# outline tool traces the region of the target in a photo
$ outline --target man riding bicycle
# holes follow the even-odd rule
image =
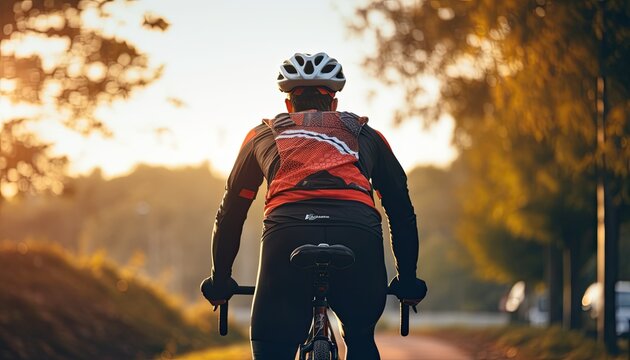
[[[409,198],[405,173],[382,134],[367,125],[368,119],[349,112],[337,112],[336,92],[342,90],[346,81],[340,64],[323,52],[314,55],[298,53],[281,64],[277,82],[280,90],[288,94],[285,102],[288,112],[262,122],[247,134],[227,182],[226,191],[216,217],[212,241],[212,274],[202,285],[204,295],[214,305],[225,303],[233,294],[236,283],[231,277],[231,269],[239,247],[243,222],[264,178],[268,187],[266,196],[259,268],[253,304],[250,336],[254,359],[294,359],[298,346],[307,338],[312,315],[312,291],[311,272],[290,265],[289,256],[294,249],[305,244],[342,244],[355,253],[355,265],[342,271],[331,270],[328,302],[341,324],[341,332],[347,347],[346,359],[379,359],[379,353],[374,341],[374,328],[384,309],[387,290],[387,284],[380,213],[375,208],[373,197],[374,190],[381,200],[389,221],[393,254],[396,260],[397,276],[389,283],[396,295],[413,306],[423,299],[427,290],[425,283],[415,276],[419,248],[415,213]]]

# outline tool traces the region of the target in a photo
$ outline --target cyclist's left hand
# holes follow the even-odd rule
[[[399,275],[390,282],[389,286],[393,293],[406,305],[414,306],[423,300],[427,293],[428,289],[426,283],[421,279],[413,277],[402,277]]]
[[[200,289],[204,297],[214,306],[221,305],[225,303],[231,298],[238,287],[237,282],[231,277],[227,279],[223,280],[214,279],[212,276],[205,279],[200,285]]]

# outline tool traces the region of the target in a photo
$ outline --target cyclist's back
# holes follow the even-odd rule
[[[238,249],[243,221],[260,185],[265,178],[268,185],[258,278],[252,311],[251,337],[254,359],[293,359],[298,346],[307,338],[311,318],[312,282],[308,271],[295,268],[289,262],[290,253],[299,245],[324,243],[345,245],[354,251],[356,262],[351,268],[340,272],[331,271],[329,304],[340,320],[348,359],[377,359],[378,351],[374,342],[374,327],[384,308],[387,286],[382,239],[381,218],[374,206],[373,189],[380,195],[389,219],[398,276],[394,282],[408,298],[420,300],[426,292],[425,284],[416,278],[416,265],[418,254],[418,241],[415,215],[408,195],[405,173],[382,135],[367,125],[368,119],[348,112],[336,112],[335,92],[342,89],[345,82],[340,64],[322,52],[315,55],[297,54],[282,65],[278,81],[281,90],[288,93],[286,104],[289,112],[264,121],[247,135],[228,181],[225,195],[217,215],[213,237],[213,293],[209,298],[218,300],[230,298],[231,268]]]

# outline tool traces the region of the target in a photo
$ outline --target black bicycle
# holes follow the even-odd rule
[[[314,275],[313,285],[314,295],[312,302],[313,306],[313,319],[307,340],[304,344],[300,345],[299,354],[299,360],[338,360],[338,346],[328,316],[328,306],[327,297],[329,285],[329,268],[342,269],[350,267],[354,262],[354,254],[352,250],[342,245],[331,245],[325,244],[313,245],[309,244],[295,248],[290,257],[291,263],[303,269],[313,269]],[[401,336],[407,336],[409,331],[409,306],[401,300],[400,307],[400,332]],[[228,302],[220,305],[219,320],[219,334],[225,336],[228,332]],[[233,294],[238,295],[253,295],[255,286],[239,286]],[[390,289],[387,294],[393,295]]]

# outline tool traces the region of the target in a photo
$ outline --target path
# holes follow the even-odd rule
[[[448,343],[433,337],[418,335],[411,335],[404,338],[398,335],[392,334],[376,334],[376,340],[381,356],[382,360],[466,360],[473,359]],[[180,360],[242,360],[251,358],[249,343],[240,343],[235,345],[214,348],[192,353],[185,354],[176,358]],[[341,343],[340,345],[341,359],[345,352],[345,346]]]
[[[473,359],[452,345],[448,343],[433,337],[417,335],[411,335],[407,337],[403,337],[393,334],[376,334],[376,342],[383,360],[466,360]]]

